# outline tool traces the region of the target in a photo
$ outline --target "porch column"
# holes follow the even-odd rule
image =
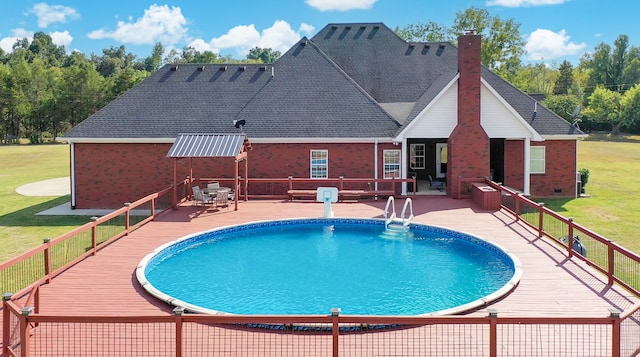
[[[523,186],[524,195],[530,195],[530,138],[526,137],[524,143],[524,188]]]

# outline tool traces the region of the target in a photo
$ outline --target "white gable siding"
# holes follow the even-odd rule
[[[481,88],[481,124],[487,134],[491,138],[531,138],[532,134],[527,127],[523,124],[522,120],[501,101],[483,84]]]
[[[458,85],[457,81],[450,86],[417,116],[399,138],[448,138],[457,124]],[[523,139],[528,138],[535,140],[540,140],[539,135],[535,134],[534,130],[510,107],[500,98],[483,82],[481,89],[481,124],[489,138]]]
[[[458,84],[454,83],[424,111],[415,118],[413,124],[406,133],[406,138],[448,138],[457,124],[457,106]]]

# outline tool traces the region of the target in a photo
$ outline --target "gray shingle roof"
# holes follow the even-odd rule
[[[253,64],[249,65],[191,64],[167,65],[72,129],[65,138],[173,139],[181,133],[237,133],[233,120],[245,119],[243,133],[252,138],[391,138],[402,128],[379,103],[417,103],[404,125],[408,124],[444,87],[457,74],[457,49],[449,43],[406,43],[382,23],[366,24],[329,24],[311,39],[303,38],[272,65]],[[530,115],[535,101],[487,69],[483,69],[482,75],[541,135],[582,134],[565,121],[540,105],[535,119]]]
[[[444,73],[457,69],[457,48],[449,43],[408,43],[402,39],[393,31],[380,22],[371,24],[329,24],[312,38],[313,42],[357,83],[380,103],[401,102],[414,102]]]

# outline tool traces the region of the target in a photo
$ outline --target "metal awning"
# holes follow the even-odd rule
[[[252,149],[245,134],[179,134],[172,146],[167,154],[167,158],[174,159],[173,197],[172,202],[173,207],[177,207],[178,201],[177,197],[178,177],[178,172],[177,163],[179,159],[188,158],[189,160],[188,192],[191,191],[190,187],[193,180],[193,171],[192,158],[234,158],[235,164],[233,180],[233,190],[237,192],[234,196],[235,206],[235,210],[238,210],[238,199],[240,195],[240,191],[244,192],[244,200],[247,201],[247,195],[248,179],[247,174],[248,170],[247,161],[248,155],[247,151]],[[242,190],[239,181],[241,177],[239,173],[239,162],[244,161],[244,169],[243,188]]]
[[[194,158],[217,157],[235,157],[243,152],[243,147],[246,138],[246,134],[179,134],[171,148],[167,154],[168,158]]]

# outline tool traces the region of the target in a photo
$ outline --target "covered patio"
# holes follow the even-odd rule
[[[248,138],[245,134],[180,134],[177,138],[167,154],[167,157],[174,159],[173,192],[172,206],[177,209],[178,201],[178,175],[177,162],[181,159],[189,159],[189,179],[188,192],[190,192],[194,176],[192,160],[204,158],[212,159],[229,158],[234,159],[234,169],[233,186],[232,190],[237,193],[233,195],[234,206],[234,210],[238,210],[238,201],[240,192],[244,192],[244,200],[247,200],[248,172],[248,152],[251,148]],[[244,163],[243,173],[242,190],[240,188],[240,162]]]

